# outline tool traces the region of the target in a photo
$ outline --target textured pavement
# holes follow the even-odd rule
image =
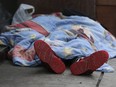
[[[12,65],[12,63],[6,60],[7,61],[5,61],[1,64],[0,65],[0,87],[96,87],[96,84],[100,74],[99,72],[94,72],[92,75],[88,76],[76,76],[72,75],[68,67],[65,72],[62,74],[54,74],[48,71],[44,68],[42,66],[38,67],[21,67]],[[105,73],[105,74],[101,82],[99,87],[116,87],[116,72],[112,73]],[[116,71],[116,59],[113,59],[108,62]]]

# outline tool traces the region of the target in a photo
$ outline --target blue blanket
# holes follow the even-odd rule
[[[58,56],[62,59],[67,60],[72,59],[76,57],[78,58],[88,56],[94,52],[100,50],[105,50],[109,53],[110,59],[116,57],[116,40],[114,36],[100,25],[101,24],[87,17],[79,16],[66,16],[60,17],[53,14],[49,14],[51,15],[40,15],[29,21],[31,21],[39,25],[45,29],[49,34],[47,37],[44,35],[38,32],[38,31],[28,27],[25,27],[13,29],[8,32],[2,33],[0,36],[0,45],[8,45],[10,48],[10,52],[9,50],[8,54],[12,59],[14,64],[22,66],[36,66],[40,64],[41,64],[41,62],[35,52],[34,47],[33,45],[35,40],[43,40],[50,45],[52,49],[56,54]],[[106,64],[103,65],[103,66],[98,69],[98,70],[103,71],[103,70],[107,72],[112,71],[113,71],[113,69],[110,65]],[[108,71],[109,67],[111,69]]]

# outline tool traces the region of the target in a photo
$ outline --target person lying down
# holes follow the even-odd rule
[[[111,72],[114,71],[112,67],[108,64],[105,63],[111,58],[115,58],[116,54],[116,38],[105,29],[97,22],[87,17],[79,16],[66,16],[58,15],[54,13],[54,14],[45,15],[45,14],[40,15],[32,19],[19,24],[13,25],[12,25],[14,29],[12,29],[7,32],[2,33],[0,36],[0,44],[9,46],[10,49],[8,53],[9,56],[12,60],[15,65],[24,66],[37,66],[41,64],[47,65],[52,71],[59,74],[64,72],[66,68],[64,61],[71,61],[70,69],[72,73],[72,74],[76,75],[85,74],[90,74],[94,71],[98,70],[99,71]]]

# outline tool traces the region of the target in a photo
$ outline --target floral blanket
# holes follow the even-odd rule
[[[41,62],[35,52],[34,47],[33,45],[35,40],[43,40],[50,45],[52,49],[56,54],[56,55],[60,57],[61,59],[66,60],[72,59],[76,57],[77,58],[88,56],[94,52],[100,50],[106,50],[109,54],[109,59],[115,58],[116,56],[116,40],[114,36],[104,28],[101,25],[101,24],[87,17],[79,16],[67,16],[55,14],[51,14],[47,15],[41,14],[43,15],[39,15],[36,17],[23,23],[12,25],[14,28],[7,32],[2,33],[0,36],[0,45],[6,45],[11,48],[10,49],[8,53],[8,54],[13,61],[14,64],[21,66],[36,66],[40,64],[41,64]],[[113,71],[113,69],[110,65],[106,64],[105,64],[97,70],[109,72]]]

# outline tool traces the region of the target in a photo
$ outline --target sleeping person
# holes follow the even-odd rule
[[[74,59],[77,61],[74,61],[70,67],[71,72],[75,75],[86,74],[90,74],[97,69],[106,62],[109,57],[108,53],[104,50],[99,51],[98,46],[95,45],[99,42],[97,42],[96,38],[98,39],[98,37],[97,37],[95,38],[94,34],[90,29],[83,25],[74,24],[74,25],[69,26],[61,25],[59,29],[59,27],[57,27],[58,29],[49,34],[49,36],[42,41],[42,40],[35,41],[35,48],[36,52],[40,59],[45,65],[49,66],[50,70],[54,71],[56,73],[63,73],[65,69],[65,66],[62,60],[69,60]],[[41,51],[42,50],[44,51]]]
[[[94,71],[103,65],[108,59],[108,58],[112,58],[116,56],[115,54],[116,46],[116,41],[114,37],[97,22],[96,22],[92,20],[87,17],[77,16],[64,16],[55,14],[51,14],[49,15],[40,15],[34,18],[33,19],[20,24],[13,25],[17,29],[12,29],[8,32],[2,33],[0,36],[0,44],[2,45],[6,45],[10,47],[10,49],[8,53],[14,64],[22,66],[36,66],[42,63],[42,62],[47,63],[52,70],[57,73],[63,73],[65,69],[65,66],[62,60],[66,60],[64,61],[76,59],[77,61],[73,62],[71,66],[71,72],[76,75],[88,72],[92,72]],[[49,59],[50,60],[53,59],[53,61],[49,63]],[[81,67],[80,70],[76,68]],[[43,55],[41,57],[40,53],[41,54]],[[45,61],[42,59],[45,58]],[[103,70],[103,69],[104,68],[100,69]],[[43,47],[45,46],[46,48]],[[58,65],[60,66],[55,66]]]

